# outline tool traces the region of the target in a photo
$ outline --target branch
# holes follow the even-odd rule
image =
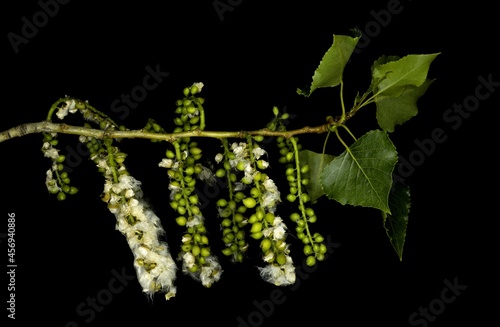
[[[119,139],[128,138],[137,138],[163,140],[171,142],[183,137],[204,137],[221,139],[228,138],[243,138],[249,135],[276,136],[282,136],[286,138],[300,134],[309,134],[314,133],[319,134],[327,132],[332,122],[314,127],[307,126],[299,129],[287,131],[273,131],[266,128],[252,131],[208,131],[196,130],[187,132],[173,133],[153,133],[142,130],[130,130],[122,131],[93,129],[84,127],[53,123],[46,121],[41,122],[29,123],[23,124],[9,129],[0,133],[0,143],[14,138],[36,133],[55,133],[88,136],[100,139],[109,138]]]

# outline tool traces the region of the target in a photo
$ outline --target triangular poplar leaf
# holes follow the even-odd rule
[[[430,65],[435,58],[440,54],[438,52],[433,54],[410,55],[400,58],[393,56],[379,58],[372,66],[372,85],[377,84],[373,91],[375,96],[400,96],[405,90],[408,85],[416,86],[420,86],[427,80],[427,76]]]
[[[376,108],[376,116],[379,126],[383,129],[389,132],[393,132],[396,125],[400,125],[417,115],[418,111],[417,105],[417,101],[427,90],[433,81],[434,80],[427,79],[422,85],[418,86],[408,85],[399,96],[378,96],[375,98]]]
[[[370,207],[378,209],[386,213],[390,213],[388,202],[389,193],[392,186],[392,173],[398,158],[395,147],[385,131],[379,130],[374,130],[367,133],[361,137],[341,154],[330,162],[324,169],[320,177],[320,181],[327,197],[335,200],[343,205],[348,204],[356,206]]]
[[[334,35],[334,40],[332,46],[327,51],[323,57],[312,78],[312,82],[309,88],[297,89],[298,94],[308,97],[312,92],[318,88],[329,87],[333,87],[338,85],[342,82],[344,69],[350,58],[361,36],[360,30],[354,30],[355,37],[343,35]]]
[[[403,250],[405,242],[409,214],[411,201],[410,198],[410,190],[408,186],[400,183],[396,183],[389,196],[389,207],[391,212],[390,214],[382,213],[384,227],[391,244],[395,250],[400,260],[402,260]]]

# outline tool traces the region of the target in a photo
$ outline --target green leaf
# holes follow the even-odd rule
[[[409,187],[401,183],[397,183],[391,192],[389,198],[389,207],[391,211],[391,214],[382,213],[384,227],[391,243],[401,262],[405,240],[411,201],[410,198],[410,192]]]
[[[307,192],[311,198],[311,202],[314,203],[324,194],[320,180],[320,175],[326,165],[330,163],[335,157],[332,155],[318,153],[308,150],[303,150],[299,152],[299,158],[301,166],[308,164],[309,166],[309,172],[303,174],[302,178],[309,178],[309,183],[305,187]]]
[[[408,85],[399,96],[379,96],[375,98],[376,106],[376,116],[379,126],[383,129],[389,132],[393,132],[396,125],[400,125],[417,115],[418,111],[417,105],[417,101],[427,90],[433,81],[434,80],[428,79],[421,85],[419,86]]]
[[[375,130],[367,133],[361,137],[352,145],[348,148],[342,154],[331,161],[324,169],[320,177],[320,181],[327,197],[335,200],[343,205],[348,204],[356,206],[370,207],[378,209],[386,213],[390,213],[388,202],[388,198],[392,183],[392,175],[397,159],[397,153],[395,147],[385,131]]]
[[[440,54],[435,52],[434,54],[414,55],[408,55],[400,59],[394,56],[384,56],[376,60],[372,67],[372,85],[376,84],[374,91],[374,96],[401,96],[408,86],[420,86],[427,80],[427,76],[430,65],[435,58]]]
[[[308,90],[306,89],[297,89],[297,93],[308,97],[316,88],[333,87],[338,85],[342,82],[344,69],[361,36],[360,30],[354,30],[355,37],[343,35],[334,35],[334,40],[332,46],[327,51],[323,57],[312,78],[312,82]]]

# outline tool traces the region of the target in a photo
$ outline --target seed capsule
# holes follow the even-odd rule
[[[250,209],[255,207],[257,203],[255,199],[251,197],[248,197],[242,200],[242,201],[245,206]]]
[[[187,222],[186,218],[183,216],[179,216],[181,217],[176,218],[176,221],[179,226],[185,226]]]
[[[315,265],[316,263],[316,258],[313,256],[308,256],[306,260],[306,262],[307,266],[311,267]]]
[[[256,233],[261,231],[263,226],[261,222],[255,222],[252,226],[250,232],[252,233]]]
[[[280,253],[276,258],[276,262],[280,265],[284,265],[286,262],[286,256],[282,253]]]
[[[263,252],[265,252],[269,250],[271,248],[272,244],[271,240],[269,238],[265,238],[261,241],[260,246]]]

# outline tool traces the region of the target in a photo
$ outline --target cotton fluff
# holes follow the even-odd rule
[[[108,203],[113,206],[111,212],[115,214],[117,221],[116,228],[125,236],[134,256],[134,265],[140,285],[145,293],[152,297],[157,292],[164,292],[167,300],[176,295],[174,283],[176,276],[177,266],[172,258],[167,244],[159,239],[164,233],[160,220],[142,197],[141,183],[133,177],[128,175],[120,175],[118,183],[111,183],[108,179],[103,192],[109,194]]]

